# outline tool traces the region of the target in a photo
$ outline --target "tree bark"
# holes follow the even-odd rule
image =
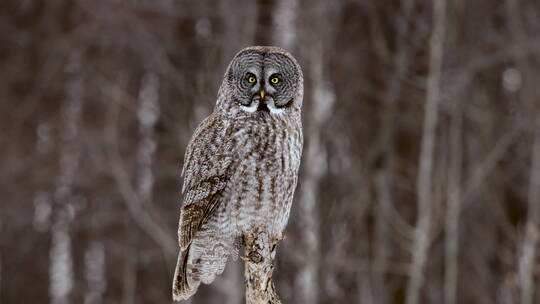
[[[245,255],[244,259],[245,263],[246,304],[282,304],[277,294],[272,277],[277,246],[279,239],[275,239],[269,236],[266,232],[256,229],[244,234],[244,245]]]

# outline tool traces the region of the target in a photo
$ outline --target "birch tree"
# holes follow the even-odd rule
[[[83,104],[83,75],[81,69],[81,53],[75,51],[69,59],[67,70],[67,78],[65,99],[62,108],[62,118],[59,169],[54,197],[55,203],[55,213],[51,229],[52,237],[52,242],[49,254],[50,260],[49,270],[50,280],[50,285],[49,289],[51,302],[55,304],[65,304],[70,303],[70,295],[74,285],[74,272],[71,234],[70,229],[70,224],[74,216],[74,201],[75,195],[73,187],[76,179],[81,150],[80,143],[78,139],[81,122],[81,115]]]

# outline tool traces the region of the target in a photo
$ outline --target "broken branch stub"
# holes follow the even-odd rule
[[[245,266],[246,302],[246,304],[282,304],[277,294],[272,278],[277,244],[281,238],[271,238],[268,233],[255,229],[244,234]]]

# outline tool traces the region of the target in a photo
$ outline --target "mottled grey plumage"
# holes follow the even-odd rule
[[[280,239],[288,219],[296,185],[302,147],[301,109],[303,94],[303,78],[301,68],[293,57],[283,49],[272,47],[250,47],[240,51],[233,59],[228,68],[218,94],[215,111],[201,123],[195,132],[187,148],[183,170],[184,182],[183,188],[184,198],[178,230],[180,250],[173,283],[173,300],[187,299],[193,295],[201,282],[208,284],[214,280],[215,276],[223,272],[228,256],[238,251],[237,244],[245,232],[254,229],[265,231],[271,238]]]

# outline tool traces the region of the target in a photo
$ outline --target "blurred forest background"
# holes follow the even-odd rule
[[[303,115],[305,142],[301,175],[285,240],[280,243],[275,274],[276,286],[284,303],[523,303],[540,303],[540,257],[538,253],[540,206],[540,3],[536,0],[342,0],[222,0],[177,1],[169,0],[1,0],[0,9],[0,303],[171,303],[171,280],[177,251],[176,233],[181,199],[181,169],[186,145],[197,124],[212,111],[220,82],[229,61],[238,50],[249,45],[277,45],[289,49],[303,66],[306,83]],[[243,303],[243,264],[236,260],[212,285],[201,287],[191,303]]]

